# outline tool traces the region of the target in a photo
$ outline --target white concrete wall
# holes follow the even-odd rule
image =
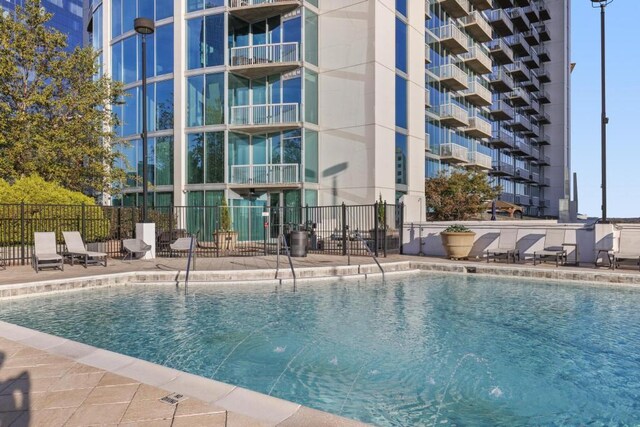
[[[610,224],[559,224],[555,221],[547,220],[535,220],[531,221],[462,221],[455,224],[463,224],[476,233],[470,258],[483,258],[486,250],[497,247],[500,229],[518,228],[518,237],[517,246],[520,250],[521,256],[532,257],[534,251],[543,249],[545,233],[547,229],[558,228],[566,230],[566,243],[577,243],[579,252],[579,262],[584,263],[593,263],[599,249],[617,249],[620,229]],[[422,247],[422,254],[429,256],[445,256],[444,248],[441,241],[440,232],[454,222],[423,222],[419,223],[406,223],[403,232],[403,254],[416,255],[420,254],[420,244]],[[574,262],[574,248],[568,245],[568,262]],[[640,226],[627,225],[628,228],[640,228]]]

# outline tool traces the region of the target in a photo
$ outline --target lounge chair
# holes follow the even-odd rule
[[[517,241],[517,237],[518,229],[501,229],[497,248],[489,249],[486,251],[487,263],[492,259],[506,258],[508,264],[511,258],[515,264],[516,258],[520,262],[520,250],[516,247]]]
[[[76,257],[80,258],[84,262],[84,266],[86,269],[89,263],[107,266],[107,254],[102,252],[88,251],[79,232],[77,231],[66,231],[62,233],[64,238],[67,251],[63,254],[69,257],[73,266]]]
[[[56,238],[54,232],[34,232],[34,249],[32,257],[32,266],[37,272],[43,268],[48,267],[59,268],[63,271],[64,270],[63,257],[57,253],[56,246]]]
[[[536,265],[536,261],[540,262],[547,258],[551,257],[555,259],[556,267],[560,265],[560,263],[565,264],[567,259],[567,252],[563,245],[565,242],[565,237],[566,231],[562,229],[547,229],[545,236],[543,247],[543,250],[535,251],[534,254],[534,265]]]
[[[123,260],[125,260],[128,258],[133,259],[134,255],[140,254],[142,256],[151,250],[152,246],[147,244],[141,239],[125,239],[122,241],[123,249],[127,252]]]
[[[196,237],[182,237],[177,239],[174,243],[170,244],[171,256],[173,256],[173,252],[186,252],[187,254],[191,251],[192,252],[193,268],[195,268],[195,257],[197,245]]]
[[[609,250],[599,250],[596,258],[596,262],[602,252],[607,253],[611,268],[614,269],[619,267],[620,261],[629,260],[635,260],[640,270],[640,230],[636,229],[623,229],[620,230],[619,244],[617,251]]]

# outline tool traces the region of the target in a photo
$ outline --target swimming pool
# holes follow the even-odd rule
[[[635,290],[509,280],[476,276],[422,275],[380,283],[374,281],[302,284],[294,294],[289,287],[258,285],[190,286],[189,295],[169,285],[122,286],[0,302],[0,319],[20,325],[244,387],[337,414],[380,425],[535,425],[634,424],[640,422],[640,292]]]

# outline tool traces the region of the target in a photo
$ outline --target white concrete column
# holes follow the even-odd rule
[[[144,255],[142,259],[155,259],[156,255],[156,244],[155,223],[136,223],[136,238],[143,240],[147,244],[151,246],[151,250]]]

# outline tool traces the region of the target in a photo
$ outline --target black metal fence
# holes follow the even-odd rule
[[[178,238],[190,235],[197,236],[197,253],[198,257],[253,256],[276,254],[280,235],[287,239],[291,231],[306,231],[308,238],[308,253],[366,256],[371,252],[379,256],[400,252],[403,211],[403,205],[377,204],[369,205],[306,206],[294,207],[234,206],[230,207],[212,206],[184,206],[151,208],[148,213],[149,221],[156,223],[156,255],[163,257],[175,256],[169,245]],[[79,230],[89,249],[106,253],[113,258],[123,256],[121,240],[135,236],[135,224],[142,220],[141,208],[133,207],[93,206],[83,205],[60,205],[0,204],[0,257],[8,264],[29,264],[32,256],[34,232],[51,231],[56,233],[59,253],[64,251],[63,231]]]

